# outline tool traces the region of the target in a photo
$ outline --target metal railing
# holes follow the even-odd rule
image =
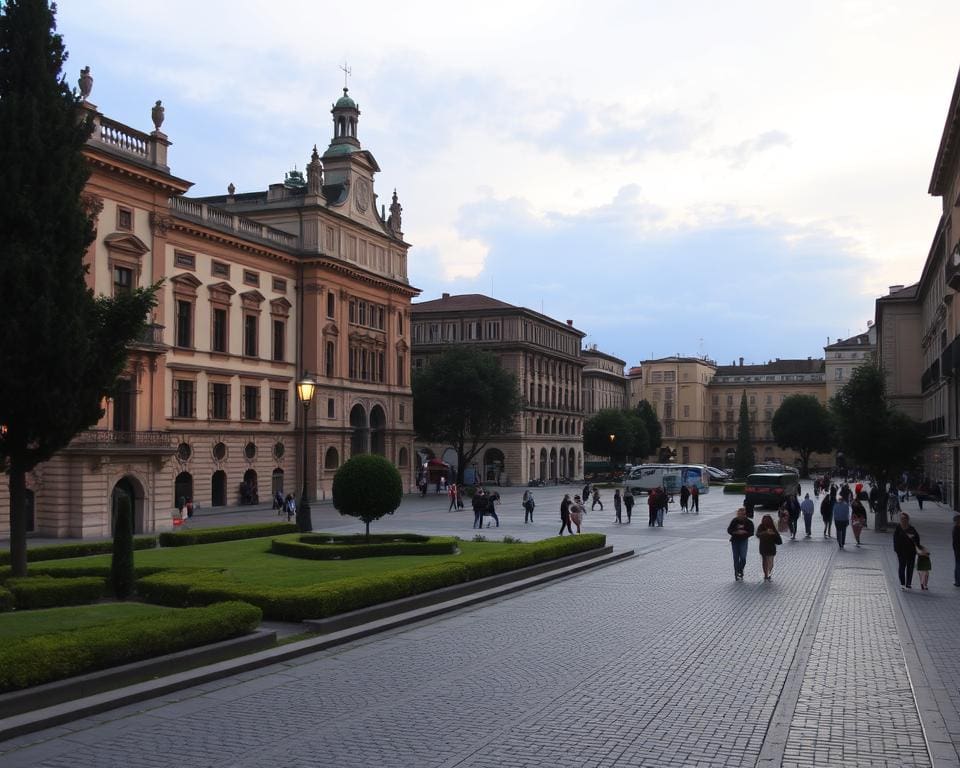
[[[111,447],[160,448],[173,448],[172,437],[169,433],[161,431],[125,431],[103,430],[87,430],[77,435],[70,444],[75,447],[88,447],[93,446],[106,448]]]

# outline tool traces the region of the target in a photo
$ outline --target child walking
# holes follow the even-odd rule
[[[931,569],[931,560],[929,550],[921,546],[917,548],[917,556],[916,569],[919,577],[920,585],[922,590],[928,590],[928,582]]]

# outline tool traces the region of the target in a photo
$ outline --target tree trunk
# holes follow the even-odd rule
[[[875,527],[877,531],[882,531],[886,530],[887,524],[887,511],[889,498],[886,492],[887,483],[884,475],[879,476],[875,475],[881,489],[881,493],[879,497],[876,512]]]
[[[11,458],[9,476],[10,510],[10,548],[12,576],[27,576],[26,526],[26,491],[25,480],[26,472],[20,462]]]
[[[369,543],[369,535],[370,537],[369,528],[370,524],[369,521],[365,521],[366,531],[365,535],[366,543]]]

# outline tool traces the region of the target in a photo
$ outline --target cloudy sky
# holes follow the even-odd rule
[[[260,190],[307,163],[314,143],[323,151],[333,134],[329,109],[343,86],[342,63],[350,63],[350,92],[360,105],[359,139],[381,165],[376,188],[383,202],[398,188],[406,238],[412,245],[409,278],[427,300],[451,293],[480,292],[577,324],[599,348],[628,362],[673,354],[706,355],[722,363],[822,355],[823,344],[862,331],[887,286],[917,281],[939,217],[940,203],[926,192],[959,64],[956,43],[960,6],[955,0],[682,0],[451,2],[171,0],[159,5],[113,0],[60,0],[58,25],[70,53],[69,80],[88,64],[96,80],[91,98],[106,115],[147,131],[152,102],[163,99],[173,172],[196,183],[191,194]]]

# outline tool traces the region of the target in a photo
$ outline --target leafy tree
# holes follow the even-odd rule
[[[462,484],[465,468],[493,437],[511,432],[521,407],[516,378],[502,367],[496,355],[469,345],[455,345],[430,360],[427,366],[415,372],[412,383],[414,406],[414,429],[422,440],[450,444],[457,452],[457,482]]]
[[[114,521],[114,530],[111,561],[111,580],[115,596],[123,601],[133,593],[135,582],[133,530],[133,514],[130,499],[127,495],[121,495],[118,500],[116,517]]]
[[[586,421],[584,425],[583,436],[584,451],[599,456],[609,456],[613,464],[617,458],[622,459],[631,453],[635,442],[635,427],[631,420],[629,413],[618,409],[603,409]]]
[[[648,438],[647,449],[646,453],[638,455],[634,454],[635,458],[642,460],[645,457],[658,451],[662,445],[662,428],[660,422],[652,405],[645,399],[639,402],[635,408],[635,412],[643,420]]]
[[[838,443],[848,460],[867,470],[875,482],[883,487],[902,470],[912,468],[924,444],[924,438],[921,426],[905,414],[892,408],[887,399],[884,373],[876,363],[872,361],[855,368],[847,384],[831,399],[830,408],[836,424]],[[877,511],[877,528],[883,530],[887,523],[885,498],[881,497],[881,504]]]
[[[0,467],[9,474],[11,564],[14,575],[26,575],[26,474],[66,445],[76,433],[95,423],[102,414],[101,403],[123,368],[127,343],[142,332],[146,314],[154,303],[154,290],[139,291],[113,299],[95,298],[87,286],[84,255],[94,236],[91,207],[81,198],[89,172],[81,151],[93,127],[90,121],[82,118],[78,100],[61,74],[66,55],[61,36],[55,33],[55,8],[42,0],[8,0],[0,5],[0,279],[0,455]]]
[[[333,504],[340,514],[357,517],[366,524],[366,535],[369,540],[370,523],[394,512],[402,502],[403,486],[401,475],[394,465],[384,457],[376,454],[358,454],[344,463],[334,476],[332,491]]]
[[[815,396],[797,394],[786,397],[774,415],[771,425],[774,437],[779,447],[796,450],[799,454],[801,461],[801,476],[808,477],[809,458],[812,452],[827,453],[833,449],[833,426],[829,411]]]
[[[745,390],[741,397],[736,449],[734,461],[734,476],[738,479],[745,479],[750,473],[755,461],[752,443],[750,421]]]
[[[632,441],[626,453],[633,461],[642,462],[652,451],[650,445],[650,437],[644,419],[635,411],[624,411],[624,413],[633,433]]]

